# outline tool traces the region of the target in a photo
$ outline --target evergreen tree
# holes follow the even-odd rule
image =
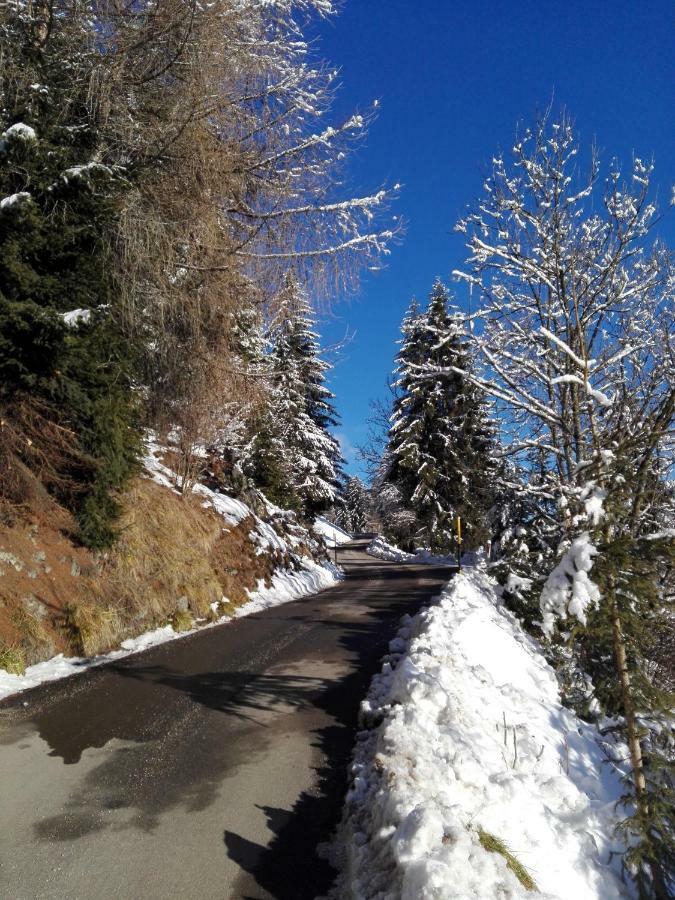
[[[78,515],[81,539],[91,547],[106,546],[114,537],[113,521],[118,509],[113,495],[133,470],[139,442],[135,421],[135,398],[130,389],[133,356],[115,319],[115,289],[108,240],[114,227],[117,199],[126,186],[121,172],[99,160],[100,141],[88,98],[93,36],[87,15],[68,10],[48,27],[45,5],[7,7],[0,33],[2,107],[0,113],[0,399],[9,420],[29,403],[45,422],[44,434],[52,433],[47,423],[56,425],[69,452],[60,458],[49,446],[40,447],[41,470],[51,458],[52,484],[62,500]],[[18,452],[16,465],[34,465],[31,453]]]
[[[344,494],[342,507],[337,522],[347,531],[353,533],[365,532],[368,526],[370,503],[370,497],[367,489],[359,477],[355,476],[348,479]]]
[[[329,508],[335,500],[341,475],[342,458],[337,440],[328,432],[329,427],[337,424],[332,395],[324,383],[329,366],[321,357],[318,337],[314,329],[314,314],[304,292],[293,275],[289,274],[278,299],[277,313],[269,334],[269,350],[265,360],[270,384],[265,413],[256,425],[256,432],[248,452],[247,470],[264,492],[270,491],[270,498],[297,511],[308,520]]]
[[[493,439],[482,395],[466,376],[472,366],[461,315],[449,312],[447,290],[439,280],[433,288],[427,310],[421,313],[414,301],[404,320],[401,349],[397,357],[396,397],[386,453],[387,465],[384,480],[395,487],[400,496],[403,507],[414,514],[417,540],[424,541],[434,552],[447,552],[454,544],[454,517],[462,516],[467,547],[476,547],[487,538],[487,516],[490,506],[490,456]]]

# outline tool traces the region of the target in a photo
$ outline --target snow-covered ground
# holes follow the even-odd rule
[[[365,730],[358,736],[338,853],[342,869],[338,897],[398,900],[484,900],[533,896],[507,864],[505,855],[484,848],[491,836],[501,841],[534,882],[539,895],[550,900],[604,900],[632,896],[619,877],[620,862],[611,853],[623,849],[612,833],[620,810],[622,764],[612,761],[624,748],[604,745],[597,730],[561,706],[556,678],[538,646],[500,604],[486,572],[479,568],[455,576],[436,603],[413,619],[407,618],[361,708]]]
[[[79,673],[84,669],[105,664],[156,645],[184,637],[203,629],[223,624],[233,618],[237,618],[311,594],[335,584],[342,576],[342,572],[328,561],[320,565],[308,557],[295,555],[299,570],[281,569],[276,571],[269,586],[260,581],[255,591],[247,591],[251,600],[235,610],[233,616],[224,616],[212,624],[200,623],[190,630],[177,632],[169,625],[151,630],[121,643],[121,649],[94,657],[65,657],[61,654],[49,660],[28,667],[23,675],[14,675],[0,668],[0,699],[35,686]],[[254,524],[249,538],[258,546],[259,553],[267,550],[290,551],[299,540],[291,536],[287,542],[266,522],[261,519],[244,503],[224,494],[217,493],[198,483],[192,490],[203,499],[203,507],[210,507],[220,514],[228,525],[235,526],[250,516]],[[146,471],[158,483],[172,490],[176,490],[174,473],[158,459],[163,449],[150,438],[144,463]]]
[[[321,517],[317,517],[313,526],[313,530],[324,538],[327,545],[332,548],[352,541],[354,537],[335,524],[329,522]]]
[[[408,553],[389,543],[385,540],[383,536],[377,535],[370,543],[366,549],[367,554],[383,560],[401,562],[413,560],[415,558],[415,554]]]

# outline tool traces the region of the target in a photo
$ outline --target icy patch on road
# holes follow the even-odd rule
[[[456,900],[533,897],[498,853],[485,850],[479,839],[481,830],[502,841],[533,878],[541,897],[553,900],[612,900],[632,896],[620,879],[620,860],[612,855],[625,849],[613,834],[620,808],[622,765],[607,756],[625,748],[603,746],[598,732],[561,705],[556,677],[537,645],[499,603],[493,585],[481,569],[456,575],[435,604],[411,620],[408,616],[360,710],[366,730],[358,735],[339,849],[343,867],[337,897],[364,900]]]

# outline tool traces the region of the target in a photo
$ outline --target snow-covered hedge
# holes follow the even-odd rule
[[[436,603],[403,626],[362,707],[363,732],[358,736],[339,847],[342,869],[338,897],[399,900],[481,900],[540,896],[562,900],[608,900],[631,895],[619,878],[620,862],[612,853],[623,849],[613,834],[621,788],[621,766],[608,758],[613,748],[604,746],[596,730],[561,705],[555,676],[537,645],[500,604],[491,581],[477,568],[455,576]]]

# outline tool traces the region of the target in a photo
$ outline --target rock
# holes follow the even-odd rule
[[[47,615],[47,607],[35,597],[35,595],[31,594],[23,598],[22,603],[27,611],[38,619],[44,619]]]

